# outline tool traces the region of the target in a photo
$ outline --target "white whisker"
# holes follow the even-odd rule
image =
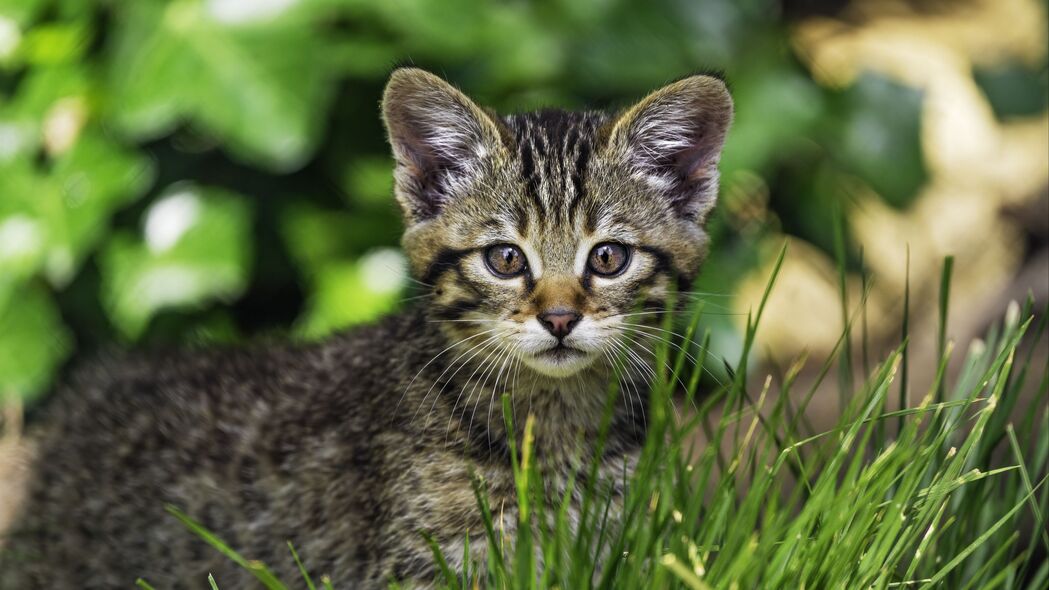
[[[462,339],[450,345],[438,353],[427,362],[413,377],[405,388],[395,408],[394,415],[397,415],[396,409],[398,409],[405,396],[420,374],[438,358],[455,347],[463,343],[472,339],[497,330],[497,328],[492,328]]]
[[[682,389],[682,391],[687,392],[687,388],[678,375],[674,374],[673,370],[666,361],[662,361],[663,366],[667,369],[668,372],[675,380]],[[665,342],[673,344],[660,337],[639,331],[630,331],[629,333],[635,334],[655,340],[657,342]],[[659,360],[655,352],[635,341],[634,341],[636,345],[644,351],[652,356],[654,360]],[[693,399],[692,405],[698,410]]]
[[[695,346],[700,350],[713,357],[725,363],[725,359],[710,350],[694,340],[687,338],[679,333],[652,326],[648,326],[643,324],[636,324],[624,322],[620,325],[628,327],[623,329],[636,333],[643,333],[656,339],[665,341],[685,354],[698,366],[698,360],[682,347],[668,338],[649,333],[644,333],[641,329],[654,330],[672,337],[677,337]],[[714,374],[710,371],[706,371],[722,388],[725,384]],[[700,370],[705,370],[702,366]]]
[[[647,381],[647,387],[651,385],[651,381],[645,371],[645,369],[651,370],[637,355],[633,353],[627,345],[617,339],[613,339],[609,342],[624,354],[624,360],[630,363],[633,368],[638,371],[638,377]],[[632,378],[628,382],[632,387],[642,413],[643,422],[647,429],[647,418],[644,411],[644,401],[636,384]],[[623,367],[629,378],[630,376],[629,369],[624,365]],[[653,378],[655,373],[652,373]]]
[[[504,343],[499,343],[471,373],[464,383],[449,414],[449,420],[446,429],[446,447],[450,430],[451,422],[460,401],[467,388],[473,384],[470,395],[467,396],[464,406],[464,413],[469,405],[469,401],[472,397],[472,393],[476,388],[476,382],[473,381],[475,375],[481,370],[481,378],[488,373],[489,361],[493,356],[502,354],[502,352],[508,345]]]
[[[501,323],[506,320],[492,319],[432,319],[427,321],[430,323]]]
[[[482,376],[484,381],[478,386],[475,382],[475,386],[471,390],[464,405],[464,415],[460,417],[459,424],[461,429],[462,418],[465,414],[465,407],[470,406],[470,401],[475,391],[478,393],[477,400],[472,404],[471,419],[467,427],[466,431],[468,435],[472,431],[472,427],[478,406],[489,378],[496,365],[508,355],[512,353],[511,345],[505,343],[501,349],[499,355]]]
[[[500,369],[495,380],[490,398],[488,410],[487,425],[486,431],[487,429],[489,452],[491,454],[491,417],[492,407],[495,401],[495,396],[502,374],[507,362],[513,357],[514,359],[512,347],[509,346],[507,356],[503,361],[503,365]],[[508,436],[514,436],[514,433],[507,433]]]
[[[476,350],[459,368],[455,370],[449,379],[454,379],[455,375],[471,360],[486,347],[491,342],[503,336],[506,332],[500,332],[471,347],[462,353],[451,362],[434,381],[430,388],[420,401],[420,407],[416,409],[410,422],[414,422],[414,420],[425,401],[444,375],[455,366],[457,361],[471,352]],[[428,413],[432,412],[440,393],[439,391]],[[440,389],[443,393],[444,386]]]
[[[633,400],[630,399],[630,393],[625,382],[624,381],[629,379],[629,375],[626,375],[620,379],[620,395],[624,397],[630,413],[631,419],[631,424],[634,425],[636,435],[636,419]],[[606,348],[602,352],[610,364],[610,368],[614,370],[617,366]]]

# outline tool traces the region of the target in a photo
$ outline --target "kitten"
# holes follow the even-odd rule
[[[246,556],[264,561],[286,581],[298,576],[284,541],[292,540],[310,572],[329,574],[337,588],[380,588],[395,579],[411,587],[435,584],[434,558],[419,531],[436,538],[454,568],[462,569],[463,539],[470,533],[473,557],[484,559],[483,528],[471,484],[474,474],[484,477],[502,529],[514,532],[516,501],[499,397],[509,393],[515,416],[535,415],[536,464],[562,484],[595,439],[605,406],[612,364],[626,346],[635,362],[652,362],[633,340],[654,315],[629,315],[638,304],[660,310],[672,290],[691,284],[706,250],[705,220],[716,200],[719,155],[734,110],[724,83],[712,77],[694,76],[672,83],[622,113],[545,111],[500,117],[479,107],[451,85],[424,71],[408,68],[394,71],[383,96],[383,114],[396,162],[396,197],[407,221],[403,244],[415,278],[427,286],[426,304],[316,345],[129,359],[84,370],[64,389],[46,421],[23,519],[8,542],[5,588],[129,588],[139,575],[158,587],[201,587],[209,571],[227,589],[252,586],[252,577],[191,534],[164,509],[173,503]],[[616,482],[631,468],[644,437],[644,375],[636,365],[618,400],[600,471]]]

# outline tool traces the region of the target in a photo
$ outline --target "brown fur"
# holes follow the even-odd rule
[[[62,388],[46,420],[26,508],[11,537],[0,576],[3,588],[101,588],[131,585],[140,575],[158,587],[201,587],[210,571],[225,588],[250,587],[252,578],[188,532],[163,509],[173,503],[250,558],[263,560],[288,581],[297,575],[284,541],[292,540],[310,571],[331,576],[337,587],[376,588],[396,579],[420,587],[434,583],[436,572],[420,530],[433,535],[457,570],[466,536],[477,560],[487,551],[470,481],[479,475],[486,483],[500,528],[513,535],[516,500],[499,396],[509,393],[515,417],[535,416],[536,458],[557,496],[580,461],[592,453],[614,363],[624,363],[627,381],[615,406],[612,433],[601,460],[601,475],[617,482],[631,469],[645,432],[644,381],[650,362],[641,333],[647,316],[628,316],[639,304],[660,310],[670,292],[694,278],[707,246],[702,224],[715,201],[718,157],[731,117],[731,101],[721,81],[699,75],[669,85],[622,114],[543,112],[497,118],[430,73],[405,68],[394,72],[384,97],[384,116],[397,162],[396,195],[408,221],[403,243],[416,278],[427,285],[427,303],[379,323],[316,345],[129,358],[91,366]],[[597,276],[586,267],[587,251],[604,240],[629,247],[630,259],[620,276]],[[514,244],[526,255],[528,271],[510,279],[497,277],[485,267],[484,252],[494,244]],[[538,316],[551,309],[578,312],[579,324],[561,341],[545,331]]]

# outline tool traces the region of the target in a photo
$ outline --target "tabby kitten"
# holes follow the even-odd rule
[[[635,363],[652,361],[635,341],[650,315],[630,315],[637,305],[660,308],[674,289],[691,284],[706,250],[705,220],[716,200],[719,155],[734,109],[724,83],[710,76],[693,76],[668,85],[622,113],[544,111],[500,117],[479,107],[449,83],[411,67],[394,71],[383,96],[383,114],[396,162],[396,197],[407,221],[403,244],[415,277],[428,290],[423,305],[317,345],[128,359],[82,371],[56,400],[44,429],[23,519],[7,542],[9,556],[0,576],[6,588],[129,588],[139,575],[158,587],[202,587],[209,571],[228,589],[252,586],[251,576],[199,540],[164,510],[173,503],[247,556],[264,561],[286,580],[298,576],[284,541],[292,540],[310,572],[329,574],[337,588],[379,588],[396,579],[411,588],[435,584],[433,557],[419,531],[430,533],[459,570],[466,535],[475,558],[484,559],[483,528],[470,483],[475,474],[485,478],[503,530],[512,533],[516,522],[514,488],[500,405],[500,394],[509,393],[516,416],[535,416],[536,461],[553,482],[563,482],[591,448],[607,398],[612,365],[626,347]],[[614,410],[613,425],[600,470],[616,482],[631,469],[644,436],[644,373],[635,365]]]

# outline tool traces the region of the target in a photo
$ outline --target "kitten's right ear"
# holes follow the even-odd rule
[[[437,216],[446,204],[474,180],[486,159],[503,148],[499,125],[482,109],[461,92],[437,76],[416,68],[402,68],[394,71],[385,89],[382,103],[383,117],[396,163],[395,180],[396,196],[411,224]]]
[[[642,178],[683,217],[702,222],[713,206],[717,196],[719,175],[718,164],[725,139],[733,117],[733,102],[724,82],[719,78],[703,75],[697,75],[680,80],[652,93],[617,119],[611,132],[610,149],[619,152],[638,175]]]

